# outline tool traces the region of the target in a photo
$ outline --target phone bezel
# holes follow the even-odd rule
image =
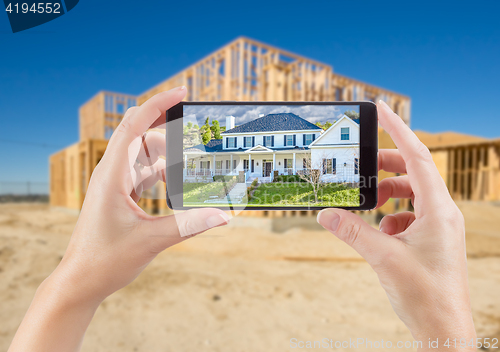
[[[357,207],[336,207],[341,209],[352,210],[373,210],[377,203],[378,194],[377,190],[378,186],[378,118],[376,105],[371,101],[351,102],[303,102],[299,101],[247,102],[226,101],[218,102],[188,102],[183,101],[169,109],[166,113],[166,196],[167,206],[173,210],[186,210],[196,208],[204,208],[199,206],[185,207],[182,201],[182,197],[169,196],[169,193],[174,195],[183,194],[183,154],[182,123],[171,123],[183,117],[183,105],[190,105],[359,105],[360,113],[360,156],[359,166],[360,180],[364,180],[364,187],[360,187],[360,197],[364,197],[364,204]],[[242,208],[237,206],[219,206],[215,205],[211,207],[229,211],[238,210],[319,210],[329,207],[319,206],[253,207]]]

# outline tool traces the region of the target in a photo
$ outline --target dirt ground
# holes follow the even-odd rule
[[[236,218],[231,226],[214,230],[189,240],[164,252],[130,285],[106,299],[97,312],[87,332],[82,351],[232,351],[279,351],[292,350],[289,339],[308,340],[332,339],[338,341],[361,338],[372,341],[412,341],[411,335],[393,312],[385,294],[368,264],[355,252],[309,220],[304,220],[303,228],[295,227],[282,232],[272,232],[269,220]],[[0,350],[6,350],[38,286],[60,261],[77,218],[75,214],[35,204],[1,204],[0,212]],[[466,218],[470,284],[474,317],[479,337],[500,337],[500,205],[464,203],[459,205]],[[358,351],[373,350],[361,346]]]

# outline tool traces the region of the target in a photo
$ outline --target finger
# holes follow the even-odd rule
[[[137,106],[133,106],[129,108],[128,108],[124,115],[120,124],[124,122],[122,121],[128,121],[131,117],[133,115],[139,110],[139,107]],[[117,134],[115,133],[113,133],[108,143],[108,147],[113,144]]]
[[[380,149],[378,156],[378,171],[383,170],[388,172],[397,173],[406,173],[406,166],[405,162],[400,153],[398,149]]]
[[[142,145],[139,151],[137,159],[138,159],[140,163],[146,166],[150,166],[157,162],[158,158],[161,156],[165,156],[166,152],[166,139],[165,134],[157,131],[149,131],[142,139]]]
[[[402,176],[392,177],[384,179],[379,183],[378,188],[378,201],[376,209],[380,207],[386,203],[390,198],[400,198],[413,199],[414,195],[407,175]]]
[[[142,104],[139,108],[135,109],[131,114],[122,120],[114,133],[115,137],[112,144],[108,145],[108,148],[123,148],[123,144],[127,145],[131,143],[135,138],[139,137],[156,123],[157,125],[159,120],[164,119],[167,110],[171,107],[179,103],[184,97],[186,93],[186,88],[183,86],[164,92],[157,94]]]
[[[136,135],[141,135],[149,129],[159,118],[164,118],[168,109],[182,101],[186,94],[186,87],[182,86],[165,92],[160,93],[152,97],[140,106],[140,109],[130,118],[130,131]]]
[[[204,209],[192,209],[185,212],[163,217],[151,217],[151,219],[142,223],[143,231],[146,233],[151,245],[151,250],[158,253],[169,247],[178,243],[188,238],[201,233],[212,228],[226,225],[229,222],[230,218],[226,213],[221,210],[212,208],[206,208]]]
[[[431,155],[428,149],[417,137],[403,121],[381,100],[378,105],[379,117],[379,121],[381,125],[389,134],[397,146],[406,165],[406,168],[416,201],[420,205],[415,209],[418,217],[427,212],[435,212],[436,207],[444,206],[451,200],[445,184],[438,171],[434,163]]]
[[[134,167],[142,145],[142,135],[151,125],[160,119],[165,119],[165,114],[167,109],[181,101],[184,97],[186,93],[185,87],[180,87],[169,91],[160,93],[151,98],[139,107],[129,109],[126,116],[115,131],[106,149],[103,159],[107,160],[106,164],[108,171],[105,176],[114,182],[111,183],[118,191],[130,195],[131,189],[136,182],[127,175],[134,177]]]
[[[389,235],[393,235],[401,233],[405,231],[413,222],[416,218],[414,212],[405,212],[394,214],[386,215],[381,221],[379,227],[380,231]]]
[[[400,241],[376,230],[366,223],[357,215],[348,211],[337,209],[324,209],[318,215],[317,222],[326,229],[334,234],[340,239],[349,245],[359,253],[370,265],[374,266],[380,263],[387,251],[396,252],[401,245]]]
[[[138,171],[138,175],[136,181],[133,188],[129,191],[132,196],[134,192],[136,196],[141,197],[143,192],[149,189],[155,185],[159,181],[165,182],[165,177],[166,161],[163,159],[158,159],[156,163],[151,166],[145,167],[141,170]]]

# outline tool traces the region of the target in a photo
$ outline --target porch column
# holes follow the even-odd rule
[[[187,166],[188,164],[187,165],[188,160],[187,155],[186,153],[184,156],[184,176],[187,176]]]
[[[213,158],[212,173],[212,175],[215,175],[216,161],[216,156],[214,153]]]
[[[276,165],[275,167],[276,163],[276,153],[273,153],[273,171],[276,170]]]
[[[251,169],[251,162],[252,160],[250,152],[249,155],[249,165],[248,166],[250,174],[252,172]]]
[[[293,173],[295,176],[296,172],[296,153],[293,153]]]

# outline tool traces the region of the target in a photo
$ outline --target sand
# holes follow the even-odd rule
[[[303,227],[290,228],[281,232],[273,232],[270,220],[235,218],[232,226],[213,230],[189,240],[164,252],[130,285],[106,299],[97,312],[87,332],[82,351],[277,351],[293,350],[289,339],[308,340],[332,339],[338,341],[361,338],[373,341],[412,341],[412,337],[392,310],[387,298],[370,266],[354,251],[309,220],[303,220]],[[60,261],[77,218],[73,213],[35,204],[1,204],[0,210],[0,350],[6,350],[38,286]],[[470,283],[474,317],[479,337],[500,337],[500,206],[492,204],[459,203],[466,217]],[[358,351],[374,350],[361,345]]]

